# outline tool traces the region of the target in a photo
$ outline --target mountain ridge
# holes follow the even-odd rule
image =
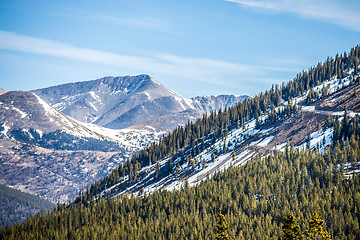
[[[163,85],[147,74],[134,76],[116,77],[111,76],[89,81],[64,84],[32,91],[53,106],[64,113],[80,121],[90,123],[94,123],[98,125],[114,129],[119,129],[131,127],[133,125],[138,125],[150,120],[156,121],[157,118],[182,112],[191,109],[196,109],[204,112],[217,110],[226,106],[232,106],[237,102],[249,98],[246,96],[225,95],[197,97],[189,99],[183,97],[177,93]]]

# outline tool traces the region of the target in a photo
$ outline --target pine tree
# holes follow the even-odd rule
[[[211,161],[214,162],[216,158],[215,153],[212,153],[211,156]]]
[[[157,179],[159,177],[160,173],[160,164],[158,163],[156,163],[155,175],[155,179]]]
[[[331,240],[331,238],[329,234],[326,230],[323,230],[323,226],[324,220],[321,219],[316,211],[313,214],[312,218],[310,219],[308,223],[309,225],[309,230],[306,230],[304,231],[305,239],[320,240]]]
[[[216,229],[217,235],[215,239],[218,240],[229,240],[230,238],[226,231],[228,228],[224,215],[221,212],[221,207],[217,213],[218,221],[216,225],[217,231]]]
[[[308,149],[312,148],[311,147],[311,136],[309,131],[308,133],[305,141],[306,143],[307,150]]]
[[[300,230],[300,226],[297,224],[296,219],[290,212],[284,219],[284,224],[282,228],[284,236],[282,239],[287,240],[301,239],[303,238],[302,234]]]

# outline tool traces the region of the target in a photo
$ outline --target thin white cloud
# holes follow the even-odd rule
[[[171,76],[189,81],[194,81],[235,87],[234,81],[244,81],[244,79],[261,82],[266,81],[268,72],[295,72],[299,70],[293,68],[240,64],[210,59],[183,57],[167,54],[156,54],[151,57],[128,56],[114,53],[96,50],[78,47],[50,40],[26,36],[15,33],[0,30],[0,49],[30,53],[91,62],[119,67],[124,71]]]
[[[51,15],[59,17],[66,19],[73,19],[91,23],[97,23],[101,22],[107,24],[111,24],[132,27],[155,30],[160,31],[166,31],[170,30],[174,26],[170,26],[170,21],[159,18],[148,16],[140,15],[136,15],[132,14],[132,15],[121,14],[121,16],[117,16],[109,13],[96,12],[84,9],[76,9],[75,13],[73,9],[68,9],[68,12],[64,12],[48,13]]]
[[[347,28],[355,31],[360,32],[360,5],[358,0],[346,0],[348,1],[338,0],[224,0],[230,2],[237,3],[244,6],[255,8],[265,9],[275,11],[292,13],[303,17],[320,20],[343,26]]]
[[[113,24],[115,24],[127,26],[133,26],[142,28],[155,30],[162,31],[169,29],[169,23],[165,21],[158,19],[150,17],[140,16],[131,18],[129,17],[125,17],[121,18],[109,15],[97,13],[89,13],[88,18],[96,22],[101,21]]]

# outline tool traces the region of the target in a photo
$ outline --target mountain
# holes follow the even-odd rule
[[[11,91],[0,95],[0,172],[0,182],[17,189],[46,198],[54,202],[63,202],[74,199],[80,188],[85,188],[88,183],[102,178],[111,172],[113,168],[137,151],[157,139],[159,135],[151,129],[145,130],[128,129],[124,130],[111,130],[91,124],[82,123],[67,116],[49,105],[34,93],[21,91]]]
[[[72,117],[80,121],[94,123],[98,125],[118,129],[125,128],[145,120],[155,117],[184,110],[191,106],[179,95],[159,83],[148,75],[140,75],[138,76],[114,77],[107,77],[91,81],[72,83],[32,91],[47,102],[67,115]]]
[[[237,96],[229,95],[198,97],[191,99],[187,99],[164,86],[148,75],[140,75],[136,76],[114,77],[105,77],[100,79],[89,81],[65,84],[32,91],[51,105],[68,116],[83,122],[92,123],[112,129],[121,129],[151,121],[156,122],[156,118],[179,113],[190,110],[210,111],[224,107],[233,105],[238,101],[246,99],[246,96]]]

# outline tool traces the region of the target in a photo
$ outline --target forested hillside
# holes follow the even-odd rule
[[[216,174],[210,179],[190,188],[186,186],[180,190],[170,191],[158,191],[153,194],[136,198],[129,195],[114,199],[103,199],[91,200],[86,208],[83,204],[64,206],[60,206],[48,216],[40,215],[32,218],[22,224],[9,227],[0,231],[0,238],[5,239],[215,239],[216,212],[220,207],[229,225],[228,235],[237,239],[276,239],[282,236],[281,226],[287,213],[291,213],[297,217],[302,230],[307,229],[307,221],[316,210],[327,223],[324,227],[334,239],[360,239],[359,219],[360,199],[360,176],[356,175],[346,177],[344,173],[351,170],[352,163],[356,163],[360,156],[360,134],[358,118],[351,120],[346,118],[340,126],[338,138],[327,149],[325,155],[316,150],[312,151],[308,149],[302,150],[287,146],[284,152],[276,151],[270,155],[254,158],[242,167],[232,167],[225,171]],[[333,124],[340,123],[335,120]]]
[[[41,211],[45,211],[46,212],[52,210],[56,205],[39,197],[10,188],[0,183],[0,212],[1,216],[0,221],[0,226],[13,225],[11,224],[22,222],[26,220],[30,215],[35,215]]]
[[[146,166],[157,163],[168,157],[167,165],[168,173],[163,172],[161,176],[176,171],[176,168],[188,162],[196,156],[202,151],[210,147],[219,139],[224,139],[231,130],[242,128],[246,128],[244,123],[255,119],[257,127],[267,124],[271,124],[283,121],[287,118],[295,114],[299,109],[294,98],[305,97],[305,103],[310,103],[320,98],[323,98],[330,94],[329,85],[323,86],[319,93],[313,89],[326,81],[337,79],[341,80],[346,76],[350,80],[350,84],[358,83],[360,79],[358,75],[359,69],[360,47],[356,46],[348,53],[338,55],[334,58],[328,58],[324,63],[320,63],[315,67],[300,73],[291,81],[284,83],[280,86],[275,85],[269,90],[261,93],[250,99],[245,100],[232,107],[228,108],[206,115],[194,122],[190,122],[185,126],[180,126],[171,133],[162,137],[159,141],[143,149],[137,154],[114,170],[110,176],[106,177],[103,181],[93,184],[87,194],[93,197],[118,183],[123,181],[127,182],[121,191],[128,187],[135,182],[139,180],[139,170]],[[286,101],[286,105],[281,103]],[[334,92],[339,89],[333,89]]]

